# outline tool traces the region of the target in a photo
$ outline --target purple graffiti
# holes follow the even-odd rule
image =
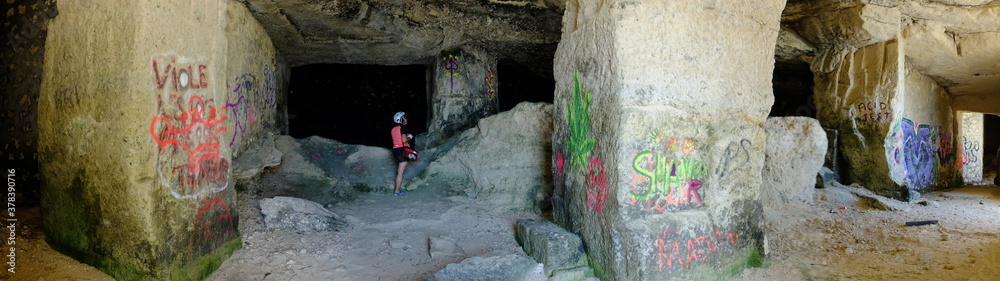
[[[459,76],[458,70],[459,68],[459,61],[457,56],[450,55],[442,59],[445,61],[444,66],[447,71],[445,75],[450,77],[450,88],[454,90],[454,77]]]
[[[902,118],[901,128],[903,135],[903,164],[905,168],[907,182],[910,187],[919,188],[929,185],[933,181],[936,167],[935,159],[936,155],[930,126],[926,124],[921,124],[915,125],[910,119]]]
[[[255,115],[253,106],[250,103],[250,97],[256,86],[256,77],[250,74],[245,74],[234,79],[234,86],[226,83],[227,91],[228,89],[226,108],[230,109],[235,130],[233,132],[229,146],[233,146],[238,136],[245,134],[248,129],[252,129],[255,122]]]

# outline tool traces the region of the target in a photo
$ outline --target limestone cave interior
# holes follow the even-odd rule
[[[3,119],[2,155],[8,186],[2,280],[832,280],[994,280],[1000,269],[1000,63],[1000,0],[853,0],[677,1],[643,0],[293,0],[130,1],[8,0],[0,4],[5,42],[0,53]],[[420,160],[394,158],[390,133],[396,111],[406,111]]]

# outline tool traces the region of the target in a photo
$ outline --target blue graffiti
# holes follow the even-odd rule
[[[903,117],[901,126],[901,130],[903,134],[903,162],[906,172],[906,178],[908,185],[912,188],[920,188],[933,183],[936,165],[935,160],[935,149],[930,125],[924,124],[914,125],[913,121]]]

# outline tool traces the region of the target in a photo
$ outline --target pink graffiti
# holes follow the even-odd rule
[[[210,105],[214,102],[210,99],[205,100],[200,96],[193,96],[189,98],[186,109],[182,104],[181,97],[171,94],[170,99],[181,114],[175,115],[164,114],[154,117],[150,124],[150,133],[157,144],[161,155],[170,155],[179,151],[184,154],[186,160],[184,164],[172,168],[172,172],[176,173],[180,184],[189,188],[188,192],[195,192],[195,187],[204,183],[217,184],[225,184],[229,163],[220,152],[220,147],[216,137],[227,129],[221,125],[225,120],[225,116],[220,115],[215,108]],[[226,110],[224,105],[220,110]]]
[[[667,229],[659,233],[656,242],[658,271],[662,272],[665,267],[672,269],[676,266],[679,267],[690,268],[692,263],[706,260],[710,254],[717,252],[723,247],[730,245],[735,245],[738,241],[739,235],[735,233],[724,234],[717,230],[713,233],[703,235],[692,238],[686,239],[676,237],[677,233],[668,227]]]
[[[587,187],[586,192],[586,199],[588,207],[599,213],[603,208],[607,200],[608,192],[608,181],[604,166],[600,160],[594,157],[589,166],[586,176]]]

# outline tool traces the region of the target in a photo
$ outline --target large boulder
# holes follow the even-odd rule
[[[827,138],[825,132],[816,119],[805,117],[774,117],[766,119],[765,128],[767,137],[765,166],[762,170],[762,177],[764,190],[762,198],[765,207],[776,207],[787,203],[792,200],[811,203],[815,189],[817,172],[822,168],[825,158],[827,147]]]
[[[551,192],[552,175],[549,166],[549,160],[551,156],[552,105],[545,103],[521,103],[512,110],[482,119],[475,128],[467,130],[454,140],[454,146],[431,164],[427,169],[425,181],[436,180],[448,180],[459,183],[452,187],[468,194],[486,207],[498,209],[522,209],[541,208],[544,200]]]
[[[260,204],[261,212],[264,216],[264,222],[267,229],[294,230],[302,232],[323,231],[333,231],[348,226],[338,215],[326,209],[318,203],[303,199],[290,197],[280,197],[269,198],[261,199]]]
[[[545,265],[545,274],[552,277],[555,271],[562,270],[567,270],[585,267],[584,272],[588,269],[586,257],[581,239],[576,235],[548,221],[543,222],[529,219],[521,219],[516,222],[516,239],[527,254]]]

